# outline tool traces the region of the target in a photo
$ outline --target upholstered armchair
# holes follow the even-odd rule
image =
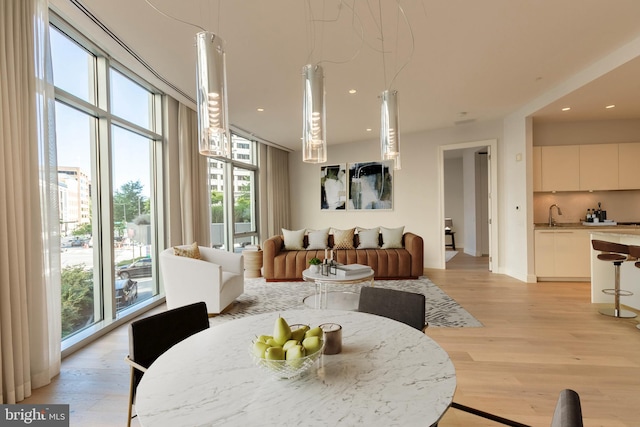
[[[242,255],[217,249],[199,246],[201,260],[180,256],[175,256],[173,248],[166,249],[159,255],[160,269],[165,289],[167,308],[171,309],[201,301],[206,302],[208,314],[219,314],[244,292],[244,260]]]

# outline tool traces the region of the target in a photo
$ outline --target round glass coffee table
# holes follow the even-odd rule
[[[304,298],[304,304],[313,308],[353,310],[356,310],[358,305],[359,293],[348,291],[335,291],[329,292],[328,288],[332,285],[345,285],[364,284],[369,283],[369,286],[373,286],[374,278],[374,270],[370,269],[361,273],[357,273],[344,277],[333,274],[325,275],[318,273],[311,272],[309,268],[302,273],[304,281],[315,283],[316,289],[315,293]]]

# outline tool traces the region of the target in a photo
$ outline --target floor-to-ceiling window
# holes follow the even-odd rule
[[[51,42],[56,104],[56,129],[62,251],[62,321],[63,349],[67,340],[73,340],[140,307],[158,294],[156,258],[158,237],[156,196],[160,191],[156,165],[160,163],[162,146],[161,95],[158,90],[110,59],[106,54],[57,17],[52,17]]]
[[[211,242],[214,247],[223,248],[239,252],[248,244],[258,243],[259,239],[257,200],[257,178],[258,174],[257,143],[232,133],[232,160],[209,159],[209,182],[211,194]]]

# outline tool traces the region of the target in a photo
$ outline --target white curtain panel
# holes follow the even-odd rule
[[[207,158],[199,154],[198,142],[197,113],[180,102],[178,114],[179,150],[180,189],[180,200],[182,231],[182,244],[189,244],[197,241],[200,246],[210,246],[210,196],[208,190]]]
[[[283,150],[270,146],[266,146],[266,166],[263,168],[266,174],[266,188],[267,202],[267,210],[261,212],[261,215],[267,214],[267,228],[262,230],[267,230],[267,236],[263,236],[265,240],[269,237],[281,234],[282,228],[288,229],[290,226],[290,221],[289,172],[289,153]]]
[[[51,119],[53,106],[48,39],[48,5],[46,0],[1,0],[0,5],[0,128],[0,383],[0,396],[2,403],[15,403],[29,396],[32,389],[46,385],[60,370],[60,314],[59,245],[55,156],[54,123]]]

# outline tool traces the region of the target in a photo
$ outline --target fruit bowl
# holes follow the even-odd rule
[[[309,370],[322,353],[324,348],[324,343],[321,348],[312,354],[298,359],[288,360],[268,360],[255,356],[252,351],[253,343],[249,346],[249,352],[255,364],[264,370],[268,372],[277,378],[284,379],[290,379],[298,376]]]

